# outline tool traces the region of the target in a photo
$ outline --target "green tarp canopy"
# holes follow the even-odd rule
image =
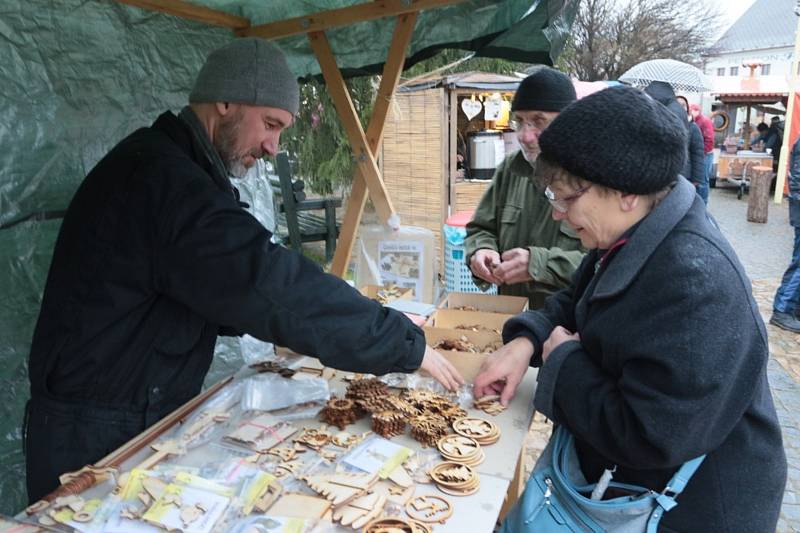
[[[195,0],[190,3],[161,0],[118,2],[106,0],[4,0],[0,5],[0,90],[3,113],[0,118],[0,363],[0,506],[0,513],[13,514],[25,506],[24,463],[21,447],[24,404],[28,397],[27,357],[61,215],[84,176],[112,146],[136,128],[147,125],[166,109],[178,110],[185,104],[195,76],[209,51],[237,37],[233,29],[158,11],[159,6],[201,7],[245,19],[250,28],[279,21],[363,3],[344,0]],[[578,0],[472,0],[421,11],[407,55],[406,68],[446,47],[474,51],[479,56],[504,58],[522,62],[551,64],[562,49],[577,8]],[[343,25],[325,30],[344,77],[381,72],[396,19],[390,17]],[[274,40],[287,54],[297,78],[319,76],[320,70],[305,34]],[[235,344],[221,344],[209,381],[236,370],[241,362]],[[125,4],[148,4],[153,10]],[[402,0],[403,4],[414,5],[417,0]]]

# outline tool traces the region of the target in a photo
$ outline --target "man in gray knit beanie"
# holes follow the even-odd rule
[[[280,132],[291,123],[299,105],[299,91],[297,83],[281,51],[274,45],[261,38],[244,38],[235,40],[210,54],[200,72],[189,98],[191,110],[205,129],[227,172],[233,176],[240,177],[265,154],[274,155],[277,150]],[[192,123],[192,117],[183,112],[182,117]]]
[[[151,125],[131,133],[98,162],[77,190],[61,225],[29,358],[31,393],[25,424],[28,495],[31,504],[58,487],[60,475],[97,461],[199,393],[211,363],[218,335],[248,335],[317,357],[327,366],[360,373],[411,372],[421,367],[451,390],[464,382],[449,360],[425,344],[424,333],[405,316],[365,298],[339,278],[323,272],[314,262],[271,241],[272,234],[244,209],[229,177],[243,175],[261,156],[276,154],[281,131],[292,123],[298,108],[298,86],[281,51],[264,40],[240,38],[211,53],[199,74],[188,104],[177,116],[168,110]]]

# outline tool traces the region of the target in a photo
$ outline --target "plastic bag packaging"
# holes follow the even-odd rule
[[[231,533],[270,533],[278,531],[291,531],[301,533],[326,533],[335,531],[333,524],[329,521],[310,519],[279,517],[275,517],[267,515],[258,515],[240,519],[231,525]]]
[[[272,343],[265,342],[246,334],[239,339],[241,349],[242,357],[246,365],[251,365],[263,361],[275,358],[275,349]]]
[[[179,426],[175,436],[186,448],[193,448],[208,442],[218,433],[222,433],[228,426],[230,416],[240,402],[243,389],[243,383],[237,383],[224,388],[201,406]]]
[[[379,375],[379,379],[390,387],[393,388],[414,388],[409,386],[409,380],[413,374],[399,373],[390,373],[380,376]]]
[[[325,407],[327,400],[321,399],[316,401],[306,402],[298,404],[279,410],[271,411],[270,414],[283,421],[306,420],[315,418],[324,407]]]
[[[436,261],[435,237],[432,231],[423,227],[401,226],[396,232],[382,225],[362,226],[359,233],[358,259],[355,274],[356,287],[367,285],[382,285],[392,282],[400,287],[414,289],[414,301],[430,303],[434,301],[434,280],[436,276],[434,265]]]
[[[244,412],[253,410],[264,411],[272,411],[300,404],[316,401],[327,401],[330,397],[330,390],[328,381],[320,378],[288,379],[276,374],[268,373],[250,377],[244,381],[241,408]]]
[[[433,449],[418,449],[415,454],[405,461],[403,465],[416,483],[431,483],[432,481],[428,475],[428,471],[441,461],[441,456],[437,450]]]
[[[474,401],[473,387],[472,384],[464,384],[458,389],[457,394],[457,402],[460,407],[464,409],[468,409],[473,407]]]

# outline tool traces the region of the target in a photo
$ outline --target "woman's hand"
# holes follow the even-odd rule
[[[428,345],[426,347],[422,362],[421,367],[446,388],[449,390],[455,390],[464,384],[464,379],[455,367],[445,357]]]
[[[580,341],[580,337],[578,333],[573,333],[561,326],[557,326],[553,330],[548,338],[543,345],[542,352],[542,358],[543,362],[546,361],[550,354],[554,350],[563,343],[571,340]]]
[[[474,381],[473,392],[476,399],[488,394],[500,394],[500,403],[506,407],[512,398],[528,367],[534,351],[533,343],[525,337],[518,337],[491,354],[481,368],[480,372]]]

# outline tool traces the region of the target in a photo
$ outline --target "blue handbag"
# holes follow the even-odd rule
[[[593,500],[589,496],[598,484],[587,484],[581,474],[573,437],[563,426],[558,426],[527,483],[521,498],[508,514],[499,531],[505,533],[529,531],[538,533],[585,532],[599,533],[607,531],[618,533],[656,533],[658,524],[664,513],[677,506],[676,499],[704,459],[704,455],[684,463],[661,493],[637,486],[611,481],[607,487],[618,489],[629,495],[603,500]]]

